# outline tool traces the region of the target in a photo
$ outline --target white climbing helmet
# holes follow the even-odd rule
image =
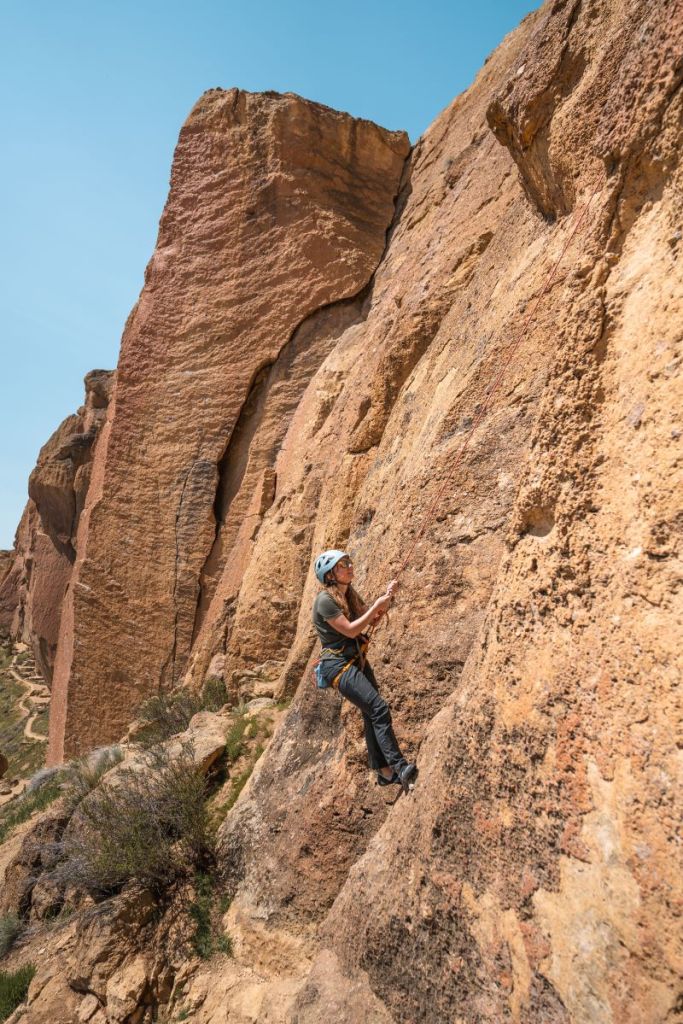
[[[317,557],[314,564],[315,575],[320,583],[324,584],[325,580],[325,576],[343,557],[349,557],[347,552],[335,549],[331,549],[324,552]]]

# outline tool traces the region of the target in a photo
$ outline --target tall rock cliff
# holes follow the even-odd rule
[[[120,736],[140,700],[181,681],[202,609],[231,543],[234,516],[250,520],[252,533],[274,496],[273,460],[296,401],[327,352],[324,344],[306,346],[299,338],[302,323],[332,302],[353,302],[366,285],[383,252],[408,142],[407,138],[293,96],[215,90],[202,96],[183,127],[174,158],[170,193],[140,299],[129,318],[122,341],[115,393],[95,461],[87,506],[79,524],[76,564],[62,619],[53,690],[49,758],[54,762]],[[255,423],[269,398],[267,415],[276,420],[268,445],[245,462]],[[242,476],[250,489],[245,500]]]
[[[180,682],[197,688],[218,663],[234,699],[268,691],[294,698],[264,757],[219,831],[220,870],[233,895],[227,919],[236,957],[197,971],[185,985],[192,1021],[371,1024],[512,1021],[521,1024],[651,1024],[678,1019],[676,979],[683,959],[677,931],[675,694],[681,668],[680,476],[683,206],[683,3],[654,0],[553,0],[525,20],[409,153],[405,138],[292,97],[215,91],[203,96],[181,132],[166,211],[143,293],[124,333],[115,390],[97,448],[60,630],[51,737],[52,761],[118,735],[144,695]],[[369,780],[358,713],[333,693],[315,693],[304,672],[315,650],[309,612],[317,588],[310,563],[324,546],[346,546],[356,559],[359,590],[374,598],[415,542],[396,606],[373,640],[371,657],[403,747],[421,766],[416,790],[395,801]],[[444,481],[449,485],[424,536],[419,527]]]

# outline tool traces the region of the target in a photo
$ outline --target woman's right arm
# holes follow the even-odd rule
[[[393,580],[386,593],[375,601],[362,616],[351,622],[342,614],[333,619],[327,620],[330,626],[341,634],[350,638],[355,638],[364,631],[367,626],[371,624],[378,612],[384,613],[389,607],[393,598]]]

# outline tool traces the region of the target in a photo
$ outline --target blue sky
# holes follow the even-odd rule
[[[454,96],[469,85],[486,56],[537,2],[533,0],[440,0],[419,4],[405,0],[321,4],[306,0],[266,0],[250,5],[229,0],[116,0],[59,0],[2,0],[0,7],[0,86],[4,155],[0,163],[0,213],[4,237],[0,261],[0,494],[0,548],[9,548],[27,497],[27,480],[40,448],[64,417],[83,403],[82,377],[92,368],[114,368],[123,324],[142,286],[144,268],[153,250],[178,130],[200,93],[213,86],[292,91],[394,129],[404,128],[414,141]]]

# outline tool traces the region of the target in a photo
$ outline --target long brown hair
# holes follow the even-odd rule
[[[343,611],[349,621],[357,619],[367,611],[367,605],[361,596],[350,583],[345,594],[330,572],[326,575],[325,579],[324,588]]]

